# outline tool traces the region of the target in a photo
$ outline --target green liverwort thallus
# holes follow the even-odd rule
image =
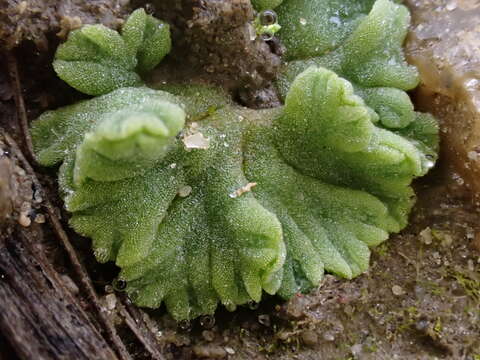
[[[348,279],[367,271],[371,247],[385,241],[389,234],[405,227],[414,199],[411,181],[427,172],[436,158],[438,144],[437,125],[432,116],[415,112],[405,91],[417,86],[417,71],[406,64],[401,47],[410,19],[405,7],[388,0],[331,1],[290,0],[256,1],[257,10],[275,8],[281,28],[278,35],[287,47],[288,64],[275,85],[286,101],[283,107],[265,110],[251,110],[236,105],[220,90],[198,85],[169,85],[157,90],[143,87],[141,78],[169,52],[171,44],[168,25],[137,9],[127,20],[120,33],[99,25],[88,25],[71,33],[66,43],[58,47],[54,67],[60,77],[78,90],[97,97],[42,114],[31,128],[38,161],[47,167],[60,163],[59,187],[71,215],[70,224],[78,233],[92,238],[95,255],[100,262],[113,261],[122,269],[118,278],[126,281],[126,291],[138,306],[157,307],[164,301],[169,312],[179,321],[214,312],[219,301],[232,310],[237,305],[260,301],[263,291],[286,298],[317,285],[326,270]]]

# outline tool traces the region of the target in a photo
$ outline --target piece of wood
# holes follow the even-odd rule
[[[17,356],[22,359],[117,359],[117,357],[78,304],[72,301],[71,296],[64,287],[59,284],[57,279],[51,277],[43,264],[29,246],[24,246],[29,240],[23,230],[15,230],[12,234],[0,236],[0,331],[15,350]]]
[[[40,224],[20,222],[21,204],[31,201],[31,178],[23,169],[19,156],[21,156],[17,147],[8,146],[2,140],[2,164],[0,175],[4,195],[0,201],[10,203],[10,214],[4,214],[0,226],[0,333],[20,359],[119,359],[97,328],[97,326],[86,313],[75,296],[71,292],[60,275],[56,272],[42,247],[43,232]],[[13,353],[6,358],[15,358]]]

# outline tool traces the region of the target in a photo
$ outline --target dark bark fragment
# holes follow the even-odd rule
[[[80,305],[65,286],[45,255],[40,240],[43,236],[41,226],[35,223],[22,222],[22,206],[32,200],[32,181],[19,164],[15,155],[15,151],[2,144],[2,155],[0,159],[3,165],[0,175],[2,182],[8,184],[8,191],[3,191],[2,205],[10,203],[10,208],[3,220],[0,230],[0,333],[15,351],[17,356],[22,359],[118,359],[114,353]]]

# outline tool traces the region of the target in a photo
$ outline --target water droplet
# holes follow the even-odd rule
[[[119,278],[118,278],[114,280],[112,284],[113,288],[117,291],[123,291],[126,289],[127,285],[127,281],[123,279]]]
[[[272,10],[265,10],[260,13],[260,24],[266,26],[275,24],[277,21],[277,14]]]
[[[209,315],[203,315],[205,316],[201,316],[199,321],[201,326],[206,329],[212,329],[215,324],[215,319],[213,316]]]

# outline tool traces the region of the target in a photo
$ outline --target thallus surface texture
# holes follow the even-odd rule
[[[390,233],[404,229],[416,197],[410,185],[413,179],[424,175],[435,163],[438,144],[437,123],[429,114],[416,113],[406,91],[418,85],[417,71],[404,61],[402,46],[410,19],[406,7],[388,0],[332,1],[285,0],[253,2],[258,8],[275,7],[281,27],[278,35],[287,48],[287,65],[275,85],[284,100],[284,107],[256,111],[236,105],[222,90],[200,85],[168,84],[152,90],[141,82],[171,49],[169,26],[138,9],[128,18],[119,33],[100,25],[87,25],[71,33],[67,41],[58,48],[54,67],[60,77],[74,88],[97,97],[42,114],[31,129],[38,162],[45,166],[59,165],[59,187],[71,217],[70,224],[80,234],[92,238],[95,256],[99,262],[114,261],[121,269],[119,278],[126,281],[126,293],[139,306],[157,308],[164,302],[174,318],[180,320],[213,313],[220,302],[231,310],[244,303],[260,301],[264,292],[288,298],[318,285],[325,271],[350,279],[368,270],[370,249],[386,240]]]

